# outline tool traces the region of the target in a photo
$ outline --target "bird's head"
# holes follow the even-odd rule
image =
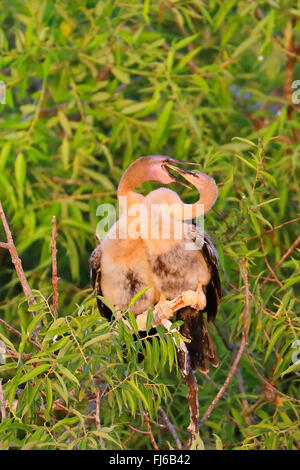
[[[135,163],[142,166],[145,177],[147,177],[147,180],[152,180],[157,181],[163,184],[169,184],[175,182],[182,185],[182,186],[189,187],[187,184],[171,172],[170,169],[183,176],[184,179],[188,180],[187,175],[192,176],[193,172],[191,171],[185,170],[177,167],[177,165],[197,165],[197,163],[179,160],[167,156],[155,155],[144,157],[139,158]]]

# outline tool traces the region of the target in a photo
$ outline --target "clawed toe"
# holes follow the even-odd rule
[[[203,310],[206,306],[206,297],[203,291],[199,290],[195,291],[189,290],[182,293],[182,299],[185,304],[186,305],[191,307],[196,310]]]

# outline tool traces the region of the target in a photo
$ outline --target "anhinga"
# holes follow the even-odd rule
[[[107,298],[117,308],[127,308],[132,297],[146,287],[151,286],[130,308],[136,317],[139,328],[144,330],[146,314],[154,306],[153,326],[164,324],[177,312],[177,319],[183,320],[180,332],[191,341],[186,344],[189,355],[191,368],[207,372],[210,364],[217,366],[218,360],[216,351],[207,328],[203,313],[207,312],[208,321],[214,320],[221,295],[220,281],[218,273],[218,258],[216,250],[209,237],[201,232],[191,220],[199,214],[199,207],[205,213],[213,206],[217,198],[218,192],[214,179],[197,171],[189,171],[177,167],[178,164],[192,164],[164,156],[147,156],[138,159],[132,163],[122,176],[118,189],[118,198],[121,209],[127,203],[126,210],[92,254],[90,260],[91,276],[95,295]],[[166,185],[174,182],[186,184],[169,170],[175,171],[196,188],[200,194],[198,202],[191,204],[184,204],[176,193],[167,188],[159,188],[144,196],[133,191],[136,186],[147,181],[156,181]],[[110,321],[112,313],[97,296],[98,307],[101,314]],[[168,237],[163,234],[163,222],[157,215],[167,218],[171,222]],[[132,235],[130,231],[131,221],[136,223],[137,219],[140,236]],[[196,242],[196,249],[186,250],[186,242]],[[138,218],[135,212],[130,210],[135,207],[141,207]],[[182,236],[178,238],[178,228],[181,229]],[[179,353],[180,364],[183,369],[182,357]]]

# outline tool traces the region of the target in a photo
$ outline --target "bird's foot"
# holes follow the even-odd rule
[[[195,291],[187,291],[183,292],[182,297],[185,304],[189,306],[198,311],[203,310],[206,306],[206,297],[203,291],[202,290],[199,290]]]
[[[168,318],[172,318],[174,314],[174,310],[169,306],[169,302],[166,300],[165,296],[161,295],[159,302],[156,305],[153,311],[153,317],[152,326],[155,327],[164,323],[164,321],[170,319]]]
[[[206,306],[206,297],[202,289],[202,283],[199,282],[198,286],[196,291],[189,290],[185,291],[179,296],[174,299],[174,304],[171,306],[173,310],[175,309],[177,310],[184,307],[189,306],[194,309],[199,311],[204,309]]]

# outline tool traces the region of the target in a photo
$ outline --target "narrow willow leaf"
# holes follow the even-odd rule
[[[147,316],[146,325],[146,330],[148,334],[149,332],[152,327],[153,316],[153,312],[154,308],[150,309]]]
[[[135,333],[138,334],[138,328],[137,324],[136,319],[133,313],[129,311],[128,314],[128,316],[130,324],[132,327]]]
[[[53,396],[51,382],[49,378],[47,376],[46,378],[46,385],[45,389],[46,393],[46,400],[47,406],[46,410],[48,415],[48,420],[50,417],[50,412],[52,408]]]
[[[113,67],[112,70],[113,75],[122,83],[127,84],[131,83],[130,82],[130,77],[127,73],[120,69],[115,67]]]
[[[92,345],[98,342],[103,342],[108,339],[112,337],[113,335],[113,333],[106,333],[102,335],[100,335],[88,341],[83,347],[83,349],[87,348],[87,347]]]
[[[3,146],[1,151],[0,158],[0,171],[2,171],[5,167],[7,161],[10,155],[12,146],[11,142],[6,142]]]
[[[36,367],[30,371],[24,374],[20,380],[18,381],[18,385],[20,385],[22,383],[27,382],[32,379],[41,374],[50,368],[50,364],[47,363],[47,364],[40,365]]]
[[[283,372],[282,372],[281,376],[283,376],[290,373],[291,372],[295,371],[296,370],[300,370],[300,360],[298,360],[287,369]]]
[[[64,375],[72,381],[75,382],[79,387],[80,385],[80,384],[78,380],[72,372],[68,369],[61,365],[62,364],[57,363],[57,366],[61,373],[62,374]]]
[[[67,137],[64,137],[63,140],[61,147],[61,156],[64,170],[68,170],[69,164],[69,156],[70,152],[69,145],[69,141]]]
[[[174,351],[174,345],[172,339],[170,335],[167,335],[167,339],[166,337],[167,343],[168,353],[169,369],[171,372],[174,361],[175,356]]]
[[[136,294],[135,293],[134,297],[130,300],[129,305],[130,306],[137,302],[138,299],[139,301],[139,299],[145,292],[151,288],[151,286],[148,286],[144,288]]]
[[[275,332],[271,337],[268,346],[265,357],[265,361],[267,360],[270,354],[278,339],[283,337],[285,336],[281,334],[285,331],[287,331],[287,327],[284,323],[284,325],[281,325],[281,327],[277,328]]]
[[[18,189],[19,188],[23,188],[26,177],[26,162],[23,153],[19,153],[17,156],[15,163],[15,176]]]
[[[173,47],[172,47],[174,51],[176,51],[182,49],[182,48],[187,46],[187,45],[198,37],[198,34],[194,34],[194,35],[187,37],[179,41],[175,44],[174,43]]]
[[[163,110],[159,117],[156,128],[156,130],[152,138],[152,140],[150,146],[151,151],[155,151],[158,146],[160,141],[164,135],[167,127],[168,122],[170,118],[173,106],[173,101],[168,101],[165,106]]]

